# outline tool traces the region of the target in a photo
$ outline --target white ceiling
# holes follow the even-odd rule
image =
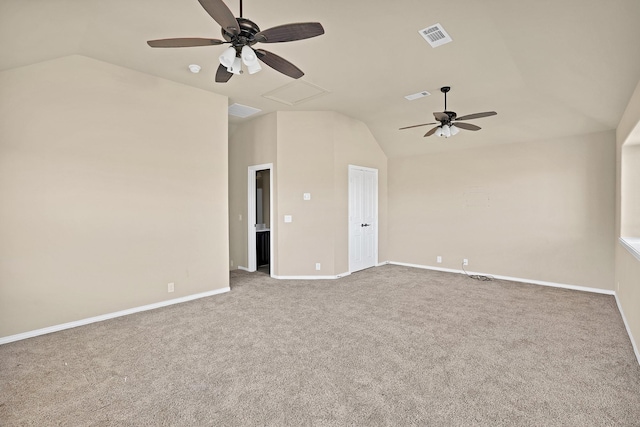
[[[463,0],[455,2],[428,0],[307,0],[244,0],[243,14],[264,29],[284,23],[314,21],[322,22],[326,33],[320,37],[288,43],[258,45],[287,59],[306,72],[302,80],[326,89],[330,93],[292,107],[261,96],[294,81],[264,65],[259,74],[235,76],[225,85],[213,82],[222,46],[169,49],[151,49],[145,42],[150,39],[183,37],[221,38],[219,27],[196,0],[0,0],[0,71],[72,54],[79,54],[228,96],[230,103],[239,103],[262,109],[262,114],[278,110],[334,110],[366,122],[388,156],[395,157],[486,145],[539,140],[615,129],[640,75],[640,23],[640,0],[531,0],[527,2],[510,0]],[[443,110],[443,97],[438,88],[449,84],[448,108],[462,115],[495,109],[499,115],[471,121],[484,128],[479,132],[462,131],[453,138],[421,137],[430,127],[398,131],[399,127],[434,121],[432,112]],[[439,22],[453,38],[453,43],[432,49],[417,31]],[[433,95],[409,102],[403,96],[425,90]],[[239,0],[227,0],[228,7],[239,16]],[[191,74],[187,67],[193,63],[203,66],[199,74]],[[233,126],[249,119],[229,118]]]

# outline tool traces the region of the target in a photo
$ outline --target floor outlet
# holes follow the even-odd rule
[[[174,283],[168,283],[168,291],[169,293],[174,292]]]
[[[468,259],[463,259],[463,264],[464,266],[468,266]]]
[[[442,263],[442,258],[441,256],[437,256],[437,263]]]
[[[316,263],[315,265],[315,269],[319,271],[320,269],[321,271],[321,265],[320,263]]]

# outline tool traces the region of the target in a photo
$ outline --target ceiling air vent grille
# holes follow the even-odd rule
[[[421,30],[419,30],[419,34],[434,48],[450,42],[453,40],[439,23]]]
[[[427,91],[423,91],[421,92],[405,96],[406,99],[409,100],[413,100],[428,96],[431,94]]]
[[[263,110],[235,103],[228,107],[228,114],[234,116],[244,118],[248,117]]]

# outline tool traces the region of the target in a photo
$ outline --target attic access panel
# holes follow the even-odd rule
[[[328,91],[320,87],[301,80],[297,80],[262,95],[263,97],[291,106],[298,105],[329,93]]]

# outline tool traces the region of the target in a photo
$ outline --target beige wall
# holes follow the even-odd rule
[[[333,232],[336,222],[334,182],[333,124],[336,113],[328,112],[278,112],[278,167],[276,171],[278,182],[278,202],[279,214],[276,218],[280,228],[278,238],[277,274],[283,276],[330,275],[335,274]],[[290,223],[284,223],[284,215],[291,215],[294,220]],[[305,202],[302,195],[306,192],[311,193],[311,200]],[[315,265],[318,261],[323,268],[319,271],[315,271]]]
[[[624,237],[640,237],[640,144],[628,144],[632,141],[627,141],[622,148],[621,169],[621,228],[620,235]]]
[[[276,147],[277,139],[277,113],[271,113],[232,127],[229,137],[229,201],[230,251],[229,269],[235,269],[239,266],[248,267],[247,236],[248,229],[247,218],[247,201],[248,197],[247,182],[248,167],[263,164],[272,163],[277,171]],[[274,217],[272,223],[271,238],[274,243],[274,252],[273,256],[277,258],[277,204],[273,204]],[[277,193],[277,175],[273,173],[269,176],[273,183],[274,193],[271,197],[276,201]]]
[[[640,186],[635,186],[635,193],[633,188],[626,188],[623,194],[622,189],[622,176],[623,172],[622,161],[623,145],[625,145],[624,150],[628,148],[627,144],[636,144],[640,139],[640,82],[639,82],[623,115],[616,131],[617,149],[616,200],[616,232],[614,236],[616,243],[616,259],[615,270],[616,292],[631,334],[636,346],[640,346],[640,261],[627,251],[617,240],[621,236],[622,198],[631,194],[640,192]]]
[[[367,127],[361,122],[334,112],[279,112],[278,117],[278,196],[280,233],[279,244],[278,274],[282,276],[333,276],[348,272],[348,164],[374,168],[379,170],[379,259],[385,261],[387,240],[387,158]],[[283,221],[284,215],[292,215],[294,221],[285,225]],[[303,193],[311,193],[311,200],[303,201]],[[314,270],[317,262],[322,266],[320,271]]]
[[[332,276],[348,272],[348,165],[352,164],[379,169],[379,242],[380,260],[386,260],[387,224],[387,166],[386,157],[368,129],[363,123],[334,112],[279,112],[255,119],[239,126],[230,136],[230,184],[231,252],[234,265],[246,266],[247,239],[246,222],[238,220],[239,215],[246,217],[247,167],[254,164],[275,163],[273,172],[275,209],[271,237],[274,243],[274,263],[272,273],[278,276]],[[284,215],[292,215],[293,223],[284,223]],[[303,201],[303,193],[311,193],[311,200]],[[321,271],[315,270],[315,263],[321,263]]]
[[[265,224],[270,224],[270,170],[264,170],[257,173],[256,184],[256,189],[260,189],[262,192],[262,204],[261,202],[262,215],[263,217],[261,223]],[[260,221],[258,220],[255,222],[260,223]]]
[[[615,138],[613,132],[533,143],[513,144],[458,151],[414,158],[392,159],[389,164],[389,259],[395,261],[460,270],[463,257],[469,259],[468,270],[518,278],[613,290],[614,247],[611,237],[614,233],[614,200]],[[442,264],[436,264],[436,256],[443,256]]]
[[[227,130],[227,98],[214,94],[80,56],[71,56],[0,73],[0,300],[0,337],[6,336],[189,295],[228,287]],[[167,293],[168,282],[175,282],[175,293]]]

